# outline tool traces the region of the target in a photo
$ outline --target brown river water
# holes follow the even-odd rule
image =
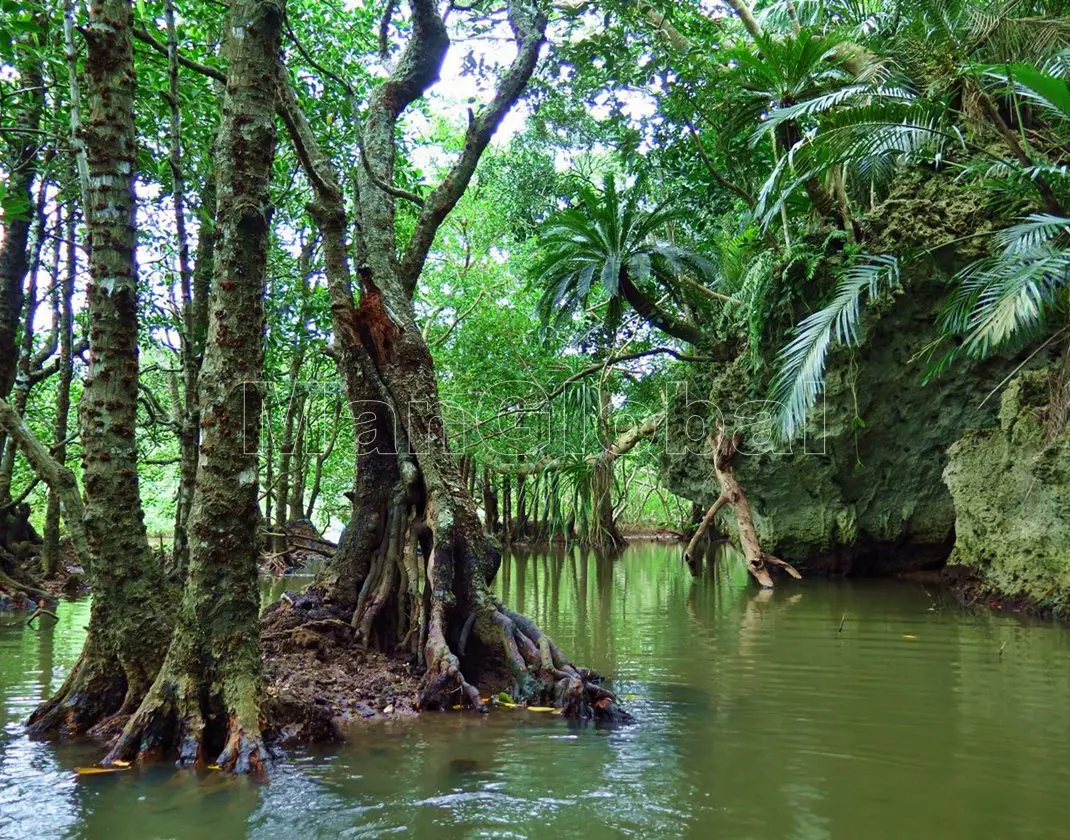
[[[356,727],[345,747],[291,752],[279,761],[266,785],[211,772],[200,776],[162,766],[105,776],[79,777],[72,768],[100,760],[100,748],[84,745],[58,747],[27,740],[20,725],[39,700],[58,686],[78,655],[88,619],[88,601],[60,604],[58,625],[26,629],[24,616],[0,616],[0,838],[100,838],[104,840],[415,837],[420,838],[711,838],[780,839],[1070,838],[1070,629],[985,610],[964,610],[932,587],[892,581],[802,581],[765,594],[754,591],[737,556],[728,551],[702,580],[692,581],[675,545],[638,544],[614,561],[577,550],[506,557],[497,584],[503,600],[537,620],[573,658],[611,676],[637,723],[613,730],[572,725],[553,715],[502,709],[487,714],[450,713]],[[308,581],[265,582],[265,597]]]

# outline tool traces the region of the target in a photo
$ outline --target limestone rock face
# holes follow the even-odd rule
[[[1009,384],[1002,398],[998,427],[966,433],[952,448],[944,476],[956,509],[957,523],[953,562],[969,567],[984,586],[1006,596],[1015,597],[1065,618],[1070,612],[1070,434],[1045,446],[1042,409],[1048,400],[1046,370],[1024,372]]]
[[[980,408],[981,401],[1013,368],[1007,359],[980,362],[958,361],[943,376],[923,385],[923,376],[933,361],[927,352],[937,339],[936,321],[953,272],[978,256],[976,238],[962,240],[963,231],[977,232],[989,226],[965,194],[958,193],[948,180],[934,178],[904,186],[868,220],[867,252],[901,255],[928,248],[928,257],[905,262],[902,291],[863,317],[864,340],[859,348],[835,350],[830,357],[825,392],[810,420],[805,443],[795,442],[790,453],[773,451],[764,443],[759,398],[766,392],[767,382],[755,382],[741,358],[730,366],[703,366],[687,383],[687,397],[679,393],[670,404],[663,474],[672,491],[707,506],[718,494],[701,431],[702,418],[724,416],[727,429],[742,428],[750,455],[736,456],[737,475],[752,504],[764,548],[809,571],[881,573],[938,566],[946,560],[954,539],[955,509],[942,477],[949,447],[969,428],[982,429],[996,425],[995,398]],[[770,338],[774,354],[783,342]],[[719,515],[728,527],[731,516]]]

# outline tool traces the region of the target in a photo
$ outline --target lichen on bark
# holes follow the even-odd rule
[[[84,32],[88,47],[85,66],[85,147],[89,170],[87,227],[89,235],[91,280],[87,288],[90,351],[88,377],[79,407],[83,456],[86,537],[92,557],[89,575],[94,595],[87,643],[79,661],[59,691],[30,716],[30,732],[37,735],[75,735],[135,709],[156,676],[167,635],[162,569],[149,548],[139,492],[135,431],[139,380],[135,208],[136,137],[134,121],[135,76],[131,35],[132,8],[126,0],[94,1]]]

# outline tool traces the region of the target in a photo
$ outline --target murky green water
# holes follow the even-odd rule
[[[516,711],[443,715],[359,728],[345,749],[289,755],[265,787],[213,773],[203,777],[161,769],[78,779],[71,768],[98,760],[99,750],[31,743],[18,725],[75,661],[88,616],[86,603],[63,604],[56,628],[27,630],[21,617],[0,619],[0,838],[256,838],[415,837],[650,838],[1065,838],[1070,832],[1070,634],[1057,626],[1025,624],[1007,615],[963,612],[921,586],[883,581],[803,582],[764,598],[748,587],[742,571],[728,560],[706,579],[694,584],[679,561],[679,547],[636,546],[615,563],[579,553],[514,558],[504,564],[498,583],[506,600],[538,620],[575,658],[613,675],[639,723],[618,731],[571,727],[557,717]]]

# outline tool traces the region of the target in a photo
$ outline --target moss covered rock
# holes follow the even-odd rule
[[[711,366],[695,372],[670,407],[663,475],[673,491],[706,506],[717,496],[719,488],[710,468],[700,417],[724,417],[728,430],[743,430],[747,453],[736,457],[737,474],[752,503],[763,547],[805,569],[857,573],[900,571],[941,565],[953,544],[955,510],[942,477],[949,447],[968,429],[995,426],[996,405],[978,405],[1012,368],[1008,360],[958,364],[941,378],[922,384],[931,359],[927,352],[937,340],[936,321],[953,272],[980,255],[977,238],[963,239],[963,232],[976,232],[992,226],[977,209],[972,195],[957,189],[949,179],[932,178],[905,183],[869,221],[866,251],[915,256],[906,265],[901,293],[874,308],[863,321],[864,340],[858,349],[836,351],[830,356],[825,392],[811,418],[805,443],[795,443],[787,453],[763,443],[762,405],[754,399],[766,392],[767,382],[754,382],[742,358],[729,367]],[[783,336],[769,336],[770,354],[784,344]],[[721,514],[728,527],[732,517]]]
[[[1048,444],[1044,439],[1043,408],[1048,400],[1047,371],[1030,371],[1015,378],[1002,396],[998,427],[966,434],[951,449],[944,477],[955,505],[957,524],[953,562],[968,566],[983,586],[1004,596],[1021,599],[1064,618],[1070,616],[1070,433]]]

